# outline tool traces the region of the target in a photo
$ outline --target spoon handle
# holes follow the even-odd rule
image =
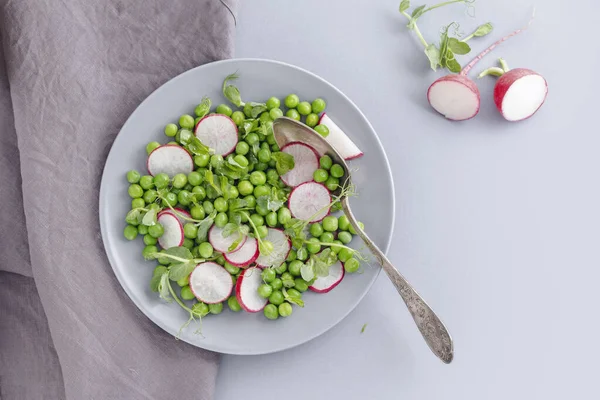
[[[418,328],[432,352],[445,363],[449,364],[453,359],[453,342],[451,337],[443,323],[435,313],[416,291],[398,271],[391,263],[380,249],[374,244],[360,227],[348,204],[348,198],[342,199],[342,206],[343,210],[351,224],[372,253],[378,258],[380,264],[390,279],[407,306]]]

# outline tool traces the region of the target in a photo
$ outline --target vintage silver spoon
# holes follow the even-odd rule
[[[370,250],[377,258],[383,269],[391,280],[407,306],[418,328],[432,352],[445,363],[450,363],[453,359],[453,341],[445,326],[434,312],[407,281],[390,262],[381,250],[374,244],[360,227],[350,208],[348,197],[344,196],[341,200],[342,209],[356,231]],[[346,185],[351,184],[348,165],[336,150],[318,133],[302,123],[287,117],[280,117],[275,120],[273,124],[274,137],[280,148],[291,142],[297,141],[307,143],[321,154],[328,154],[334,162],[342,166],[345,172],[344,176],[340,178],[340,182],[345,182]],[[340,196],[342,191],[341,187],[332,194]]]

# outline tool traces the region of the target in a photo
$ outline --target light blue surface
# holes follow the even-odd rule
[[[598,78],[592,73],[600,61],[595,40],[600,6],[591,0],[568,3],[548,0],[536,2],[536,18],[530,30],[505,42],[476,67],[471,77],[503,56],[512,67],[528,67],[543,73],[549,84],[548,101],[533,119],[515,124],[504,122],[494,108],[491,96],[494,80],[491,76],[478,82],[483,97],[481,113],[473,120],[458,124],[446,121],[429,110],[424,95],[429,84],[443,73],[430,71],[418,44],[397,12],[399,1],[252,0],[243,2],[238,18],[237,57],[265,57],[293,63],[321,75],[353,99],[376,129],[390,158],[395,184],[397,215],[390,257],[445,321],[455,341],[455,361],[445,366],[430,353],[403,304],[383,273],[360,305],[342,323],[321,337],[293,350],[266,356],[225,356],[218,376],[216,400],[264,399],[273,395],[287,400],[372,399],[382,400],[413,399],[424,400],[589,399],[598,398],[596,387],[600,350],[596,344],[600,329],[598,318],[600,267],[600,130],[598,126]],[[457,4],[428,14],[420,24],[424,34],[433,38],[443,24],[459,19],[465,32],[484,21],[492,21],[497,29],[492,36],[471,42],[475,50],[481,50],[497,38],[528,22],[534,1],[478,1],[475,21],[464,15],[464,8]]]

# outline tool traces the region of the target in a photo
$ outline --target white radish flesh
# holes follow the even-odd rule
[[[329,267],[329,275],[325,277],[318,277],[314,282],[309,288],[311,291],[319,293],[326,293],[330,291],[338,285],[342,280],[345,274],[345,271],[343,265],[340,261],[338,261]]]
[[[282,230],[274,228],[268,228],[268,232],[266,237],[261,240],[273,243],[273,251],[267,255],[260,254],[256,260],[256,264],[264,268],[273,266],[274,267],[278,267],[286,260],[291,249],[291,244],[289,239]]]
[[[238,141],[238,130],[236,125],[232,119],[224,115],[214,114],[202,118],[198,123],[195,130],[195,135],[202,143],[210,148],[214,149],[215,153],[224,156],[230,154],[235,148]]]
[[[357,146],[343,131],[326,113],[323,113],[319,121],[319,124],[324,125],[329,129],[329,135],[324,139],[346,160],[351,160],[362,156],[363,153]]]
[[[295,187],[305,182],[312,181],[314,172],[319,168],[319,159],[316,151],[311,147],[303,143],[293,142],[284,146],[281,151],[291,155],[294,157],[294,168],[280,177],[288,186]]]
[[[230,274],[221,266],[214,262],[205,262],[197,265],[190,275],[189,280],[189,286],[193,294],[200,301],[209,304],[219,303],[227,299],[230,295],[233,289],[233,282]]]
[[[244,268],[254,262],[257,258],[259,254],[259,249],[257,239],[253,238],[248,238],[243,245],[237,250],[232,252],[224,253],[223,255],[227,262],[235,266]]]
[[[182,246],[184,241],[184,235],[183,226],[179,219],[169,210],[161,211],[157,216],[157,222],[163,226],[164,232],[162,236],[158,238],[159,245],[164,249],[169,249],[167,248]]]
[[[259,267],[251,267],[241,272],[238,278],[236,289],[236,297],[240,305],[245,311],[253,313],[261,311],[266,305],[269,300],[258,295],[258,288],[263,282],[261,275],[262,271]]]
[[[330,210],[331,196],[329,190],[322,184],[314,182],[307,182],[295,188],[291,193],[288,199],[289,208],[292,215],[296,218],[305,221],[316,222],[321,220],[329,214]]]
[[[208,239],[213,247],[213,249],[219,252],[224,253],[230,252],[229,247],[233,245],[239,238],[239,233],[237,232],[233,233],[227,237],[223,236],[224,229],[213,225],[209,231]],[[235,249],[230,250],[235,251],[241,248],[244,244],[248,237],[244,236]]]
[[[157,147],[149,155],[147,161],[147,169],[150,175],[154,176],[160,173],[166,173],[170,178],[180,173],[187,174],[193,171],[194,165],[191,155],[183,148],[178,145],[172,144],[168,144]]]
[[[510,70],[502,75],[496,83],[494,90],[494,101],[497,108],[506,120],[511,121],[520,121],[532,117],[543,104],[546,98],[548,91],[547,81],[540,75],[532,70],[520,68]]]
[[[448,75],[435,81],[429,88],[427,93],[427,97],[430,104],[437,112],[443,115],[448,119],[456,121],[466,120],[474,117],[479,112],[480,104],[480,93],[478,88],[474,82],[469,78],[461,75]]]

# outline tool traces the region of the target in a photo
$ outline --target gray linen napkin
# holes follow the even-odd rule
[[[111,144],[126,118],[148,94],[175,75],[206,62],[232,57],[236,0],[226,0],[228,8],[219,0],[0,0],[0,36],[2,44],[0,74],[0,394],[1,399],[211,399],[219,356],[173,339],[139,312],[120,287],[105,256],[98,221],[98,193],[102,169]]]

